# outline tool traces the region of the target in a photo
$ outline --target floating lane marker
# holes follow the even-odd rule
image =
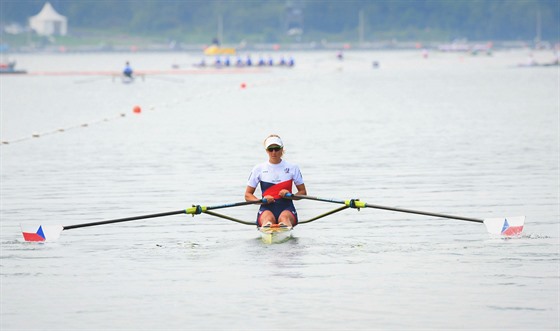
[[[119,115],[109,118],[105,118],[91,122],[64,128],[59,128],[51,131],[32,133],[31,135],[11,140],[4,140],[0,141],[0,145],[6,145],[13,144],[58,133],[66,132],[73,129],[87,127],[104,122],[108,122],[116,119],[125,117],[126,113],[120,113]],[[232,86],[221,88],[221,92],[216,90],[194,95],[187,96],[182,102],[187,102],[202,98],[212,98],[226,92],[232,92],[236,90]],[[105,73],[107,72],[94,72],[90,73],[84,72],[36,72],[35,75],[96,75]],[[285,78],[281,78],[279,79],[272,79],[259,82],[251,83],[251,87],[258,87],[288,82],[289,80]],[[170,71],[169,73],[177,74],[198,73],[201,71],[193,70],[186,70],[182,71]],[[132,112],[135,114],[140,114],[143,110],[138,106],[134,106]],[[245,81],[240,84],[241,90],[246,89],[248,85]],[[220,68],[218,71],[225,73],[234,73],[239,70],[223,71]],[[153,71],[155,72],[145,72],[148,74],[163,73],[167,73],[169,72]],[[172,105],[180,104],[181,100],[176,100]],[[149,110],[156,110],[153,105]],[[262,72],[262,68],[255,71]],[[163,107],[167,107],[168,105],[164,103]],[[245,68],[242,72],[248,72]]]
[[[109,118],[105,118],[88,123],[84,123],[64,128],[59,128],[51,131],[43,132],[39,132],[33,133],[29,136],[16,139],[9,141],[1,141],[2,145],[12,144],[24,141],[35,138],[38,138],[49,135],[66,132],[74,129],[81,128],[85,128],[97,124],[107,122],[125,117],[126,115],[124,112],[114,117]],[[140,113],[134,110],[132,110],[136,113]]]

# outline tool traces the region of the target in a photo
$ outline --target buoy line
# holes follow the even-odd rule
[[[88,127],[94,125],[106,122],[125,117],[127,115],[124,113],[122,113],[117,116],[108,118],[104,118],[99,120],[88,123],[84,123],[77,125],[66,127],[44,132],[34,133],[28,136],[23,137],[9,141],[1,141],[1,144],[4,145],[12,144],[21,142],[54,134],[61,133],[80,128]]]
[[[26,141],[51,135],[65,132],[80,128],[84,128],[118,119],[126,118],[127,113],[121,113],[116,116],[104,118],[87,123],[83,123],[71,126],[43,132],[33,133],[30,135],[10,140],[1,140],[0,145],[8,145]],[[222,94],[225,92],[231,92],[239,89],[243,90],[248,89],[249,85],[245,82],[240,83],[240,88],[234,88],[230,86],[226,87],[219,91],[214,90],[195,95],[187,96],[183,101],[177,100],[173,103],[169,104],[164,104],[164,106],[168,106],[181,103],[182,102],[187,102],[201,98],[211,98],[218,94]],[[289,80],[285,78],[276,79],[258,82],[250,85],[252,87],[256,87],[279,83],[283,83]],[[132,110],[133,114],[140,114],[142,110],[140,106],[134,106]],[[154,109],[153,105],[150,109]]]

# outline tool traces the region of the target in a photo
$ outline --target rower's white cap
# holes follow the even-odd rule
[[[271,136],[266,139],[264,145],[266,149],[272,145],[277,145],[281,147],[283,147],[283,143],[281,139],[279,137],[275,136]]]

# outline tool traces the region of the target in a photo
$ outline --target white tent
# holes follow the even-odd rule
[[[41,11],[36,15],[29,18],[29,24],[32,30],[34,30],[37,34],[45,36],[58,35],[67,35],[67,18],[57,13],[50,3],[46,2]]]

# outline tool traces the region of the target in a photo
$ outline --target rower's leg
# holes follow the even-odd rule
[[[284,224],[289,227],[293,227],[296,223],[294,214],[289,210],[284,210],[280,215],[279,217],[278,224]]]
[[[273,214],[270,210],[265,210],[259,215],[258,220],[258,226],[261,227],[264,225],[266,225],[268,223],[272,224],[276,224],[277,222]]]

